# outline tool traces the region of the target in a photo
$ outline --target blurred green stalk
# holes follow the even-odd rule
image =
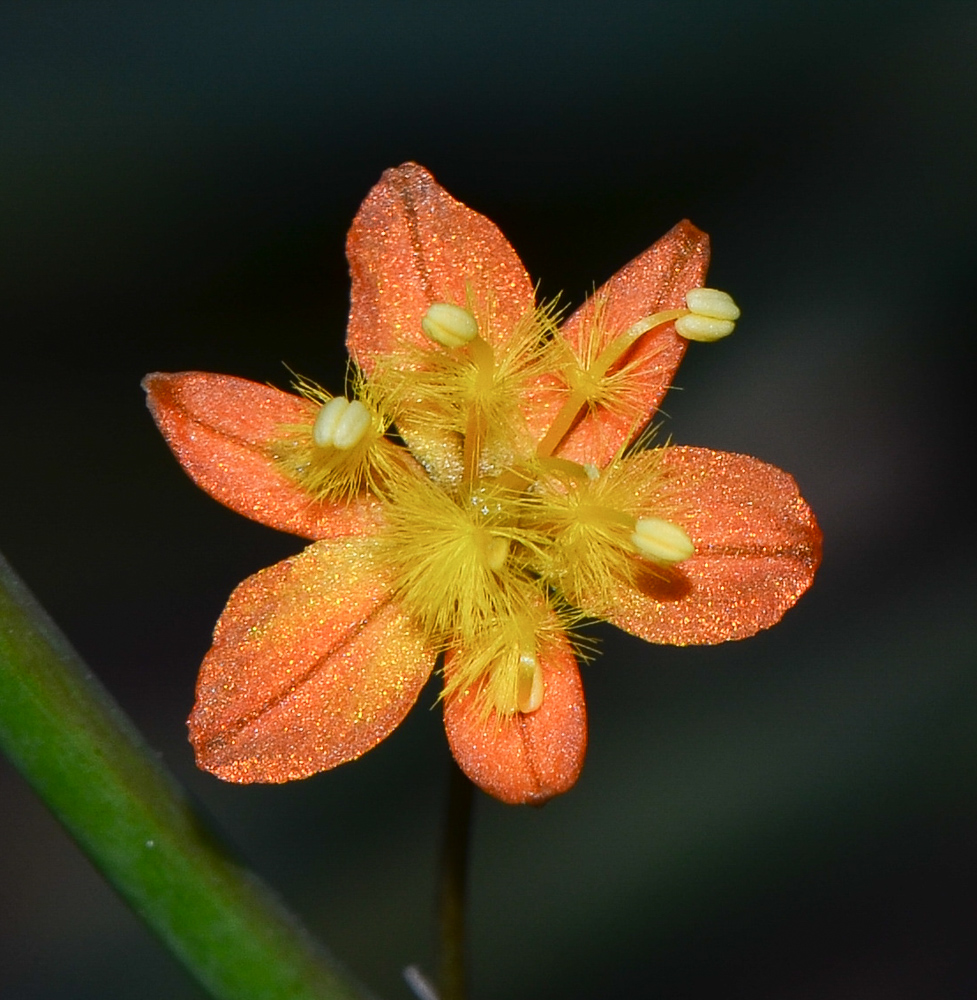
[[[319,946],[255,875],[235,861],[206,828],[177,781],[164,769],[123,712],[85,666],[59,630],[0,555],[0,746],[101,872],[207,990],[220,1000],[364,1000],[370,995]]]

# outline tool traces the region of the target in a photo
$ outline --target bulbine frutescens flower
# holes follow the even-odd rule
[[[641,433],[656,411],[690,340],[711,341],[731,333],[740,312],[728,294],[704,287],[708,238],[688,222],[682,222],[605,284],[563,323],[556,308],[536,304],[532,283],[513,250],[493,223],[450,197],[422,167],[407,163],[386,173],[356,215],[347,244],[353,286],[347,342],[355,368],[347,397],[334,397],[301,378],[294,395],[228,376],[192,373],[150,375],[145,382],[152,413],[175,453],[194,480],[223,503],[258,521],[314,540],[303,552],[247,579],[231,595],[202,668],[189,729],[200,766],[230,781],[279,781],[301,778],[358,757],[388,735],[407,713],[442,654],[444,719],[453,754],[474,783],[506,802],[538,802],[568,789],[577,779],[586,746],[585,706],[571,633],[581,620],[602,618],[654,643],[692,644],[743,638],[776,622],[809,586],[820,559],[820,530],[790,476],[753,458],[698,448],[655,446]]]

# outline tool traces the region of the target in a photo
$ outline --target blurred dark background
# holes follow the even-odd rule
[[[409,996],[399,971],[412,961],[432,969],[435,859],[447,753],[432,686],[399,732],[362,760],[296,785],[230,787],[195,771],[184,730],[197,667],[225,598],[240,579],[302,546],[220,508],[184,477],[151,424],[137,383],[147,370],[207,369],[288,385],[284,365],[340,389],[348,289],[343,238],[359,202],[384,168],[412,158],[428,166],[451,193],[498,222],[548,296],[562,290],[573,303],[685,215],[713,235],[712,283],[735,294],[745,316],[732,339],[691,350],[666,407],[674,440],[751,453],[793,472],[824,526],[826,560],[813,589],[776,629],[747,642],[711,649],[657,649],[607,629],[601,658],[585,669],[592,744],[579,786],[539,811],[478,800],[472,878],[472,997],[841,1000],[973,998],[977,993],[974,933],[977,890],[977,549],[968,474],[972,464],[977,200],[977,7],[961,2],[713,2],[389,3],[11,3],[0,8],[0,547],[171,768],[193,789],[237,848],[365,981],[390,1000]],[[203,995],[110,891],[7,764],[0,766],[0,996],[28,1000],[118,998],[197,1000]]]

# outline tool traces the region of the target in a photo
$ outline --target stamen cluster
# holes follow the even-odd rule
[[[544,306],[527,314],[513,330],[493,330],[490,309],[479,308],[470,294],[466,304],[434,302],[421,322],[425,346],[407,345],[390,352],[369,376],[352,378],[352,400],[336,397],[303,380],[296,387],[311,403],[309,424],[284,427],[274,449],[279,467],[315,500],[349,498],[366,491],[383,502],[385,527],[378,546],[398,599],[407,608],[431,647],[452,653],[445,680],[445,697],[475,689],[484,712],[505,715],[538,709],[544,695],[537,653],[553,638],[587,617],[607,617],[622,584],[690,557],[695,549],[681,525],[682,512],[667,507],[659,449],[619,452],[602,470],[556,456],[562,438],[584,415],[598,407],[611,408],[628,393],[628,352],[646,332],[691,312],[678,309],[648,317],[617,336],[607,337],[596,308],[593,329],[580,350],[574,351],[558,335],[556,309]],[[541,437],[530,432],[524,413],[535,392],[557,389],[552,423]],[[717,310],[715,294],[706,303]]]

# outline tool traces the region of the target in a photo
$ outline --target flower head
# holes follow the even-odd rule
[[[702,287],[708,258],[708,237],[684,221],[622,270],[562,324],[557,309],[536,304],[533,285],[512,248],[491,222],[450,197],[422,167],[407,164],[386,172],[360,208],[347,240],[352,286],[347,343],[355,366],[348,397],[335,397],[301,379],[294,395],[228,376],[199,373],[152,374],[144,381],[152,414],[187,472],[219,501],[260,522],[314,540],[302,553],[245,579],[228,600],[201,671],[189,730],[200,766],[229,781],[283,781],[301,778],[358,757],[392,732],[412,705],[442,655],[444,720],[453,754],[471,779],[504,802],[542,801],[569,788],[578,777],[586,745],[585,707],[571,632],[582,619],[601,618],[652,642],[686,644],[741,639],[775,623],[809,586],[820,558],[820,531],[790,476],[751,457],[683,447],[651,447],[641,432],[655,412],[690,339],[709,341],[730,333],[740,312],[727,294]]]

